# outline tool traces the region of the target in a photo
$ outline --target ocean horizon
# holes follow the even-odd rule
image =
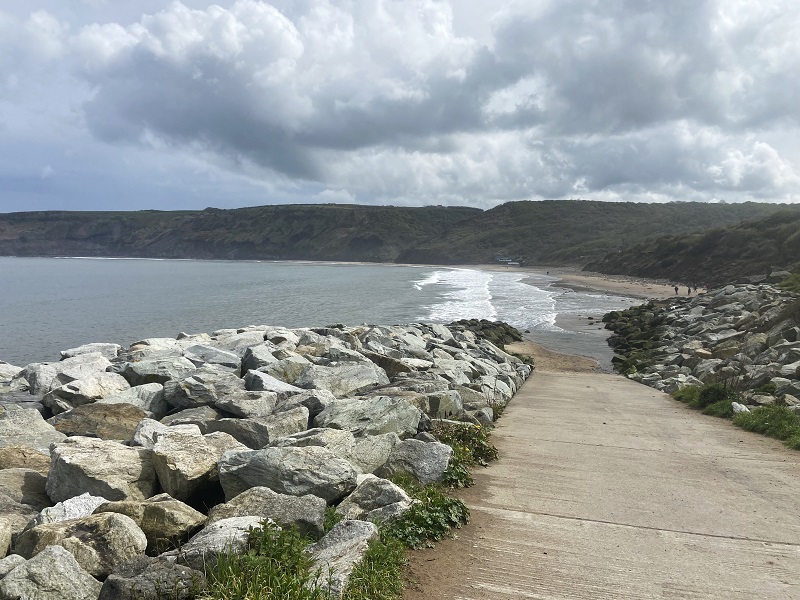
[[[62,350],[92,342],[114,342],[126,347],[139,340],[154,337],[174,337],[182,332],[197,333],[262,324],[292,327],[318,327],[336,323],[354,325],[366,323],[387,325],[420,322],[446,323],[469,318],[505,321],[522,330],[546,333],[550,341],[575,334],[555,325],[558,315],[596,315],[635,304],[636,300],[603,293],[577,291],[556,286],[559,278],[520,270],[486,270],[480,268],[299,261],[216,261],[175,259],[68,257],[52,258],[0,257],[0,277],[5,283],[0,300],[0,360],[20,366],[34,362],[58,361]]]

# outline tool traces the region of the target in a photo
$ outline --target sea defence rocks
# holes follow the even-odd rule
[[[394,519],[413,505],[403,490],[384,478],[403,471],[424,483],[441,481],[453,451],[427,433],[433,419],[445,418],[473,423],[506,404],[531,372],[531,367],[462,326],[415,324],[404,326],[335,326],[298,330],[265,325],[141,341],[126,349],[113,344],[89,344],[64,351],[62,362],[0,366],[0,573],[0,597],[97,598],[102,598],[141,598],[165,584],[188,597],[204,584],[203,572],[221,552],[245,551],[250,529],[268,520],[278,526],[294,526],[319,541],[309,549],[320,568],[332,570],[331,593],[339,594],[377,529],[373,523]],[[330,505],[346,520],[323,537],[323,519]]]
[[[603,320],[614,333],[608,342],[620,356],[614,358],[616,368],[632,379],[669,393],[690,385],[700,386],[711,383],[733,383],[742,392],[748,404],[757,405],[784,402],[788,405],[800,405],[795,398],[800,396],[800,305],[793,295],[766,284],[754,285],[729,285],[692,298],[655,301],[620,312],[608,313]]]

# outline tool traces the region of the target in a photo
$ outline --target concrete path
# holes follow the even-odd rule
[[[800,452],[790,451],[776,441],[742,431],[725,420],[704,416],[660,393],[615,375],[562,373],[537,373],[526,383],[509,406],[493,436],[502,460],[476,473],[477,485],[465,494],[474,522],[459,537],[413,559],[413,571],[420,582],[409,590],[405,598],[478,599],[636,599],[649,598],[751,600],[800,599]]]

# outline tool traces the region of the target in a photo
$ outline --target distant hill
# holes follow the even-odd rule
[[[681,254],[710,230],[767,218],[765,223],[784,224],[800,217],[800,210],[767,203],[721,204],[691,203],[648,204],[555,200],[536,202],[510,202],[486,211],[463,207],[403,207],[343,205],[289,205],[195,211],[75,212],[33,212],[0,214],[0,255],[33,256],[109,256],[217,259],[288,259],[455,264],[492,262],[498,254],[522,260],[528,264],[591,264],[593,269],[611,272],[670,277],[687,282],[688,275],[697,264]],[[768,224],[752,230],[747,245],[765,256],[773,226]],[[748,258],[748,267],[761,268],[757,260]],[[770,261],[780,264],[780,254]]]
[[[800,207],[781,206],[778,211],[767,217],[705,232],[700,234],[661,237],[634,246],[620,252],[607,254],[604,258],[586,265],[586,269],[611,274],[623,274],[646,277],[667,278],[686,283],[709,284],[713,285],[743,279],[750,276],[764,276],[773,269],[796,269],[800,264]]]
[[[781,209],[778,205],[761,203],[715,204],[693,202],[658,204],[603,202],[573,200],[508,202],[454,225],[446,234],[413,247],[399,257],[404,262],[465,264],[489,262],[498,254],[524,258],[529,264],[571,264],[582,265],[600,258],[611,252],[623,251],[649,239],[665,235],[693,233],[763,217]]]

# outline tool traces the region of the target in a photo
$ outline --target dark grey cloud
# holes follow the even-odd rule
[[[617,200],[748,200],[800,201],[800,40],[800,17],[789,0],[761,3],[744,0],[605,1],[565,0],[523,0],[489,4],[465,0],[358,1],[354,0],[227,0],[223,2],[146,0],[64,2],[38,0],[0,12],[0,123],[20,156],[0,160],[0,177],[37,188],[37,174],[48,172],[48,185],[81,203],[74,186],[81,181],[80,156],[107,156],[112,171],[93,180],[123,183],[133,197],[139,190],[154,202],[204,206],[301,201],[351,201],[408,204],[449,203],[489,206],[508,199],[578,197]]]

